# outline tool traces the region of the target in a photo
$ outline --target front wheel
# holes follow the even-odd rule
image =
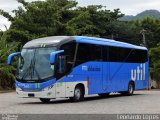
[[[83,100],[84,98],[83,88],[81,86],[77,86],[74,91],[74,96],[70,98],[71,101],[76,102]]]
[[[40,98],[40,101],[44,103],[49,103],[50,101],[50,99],[46,98]]]

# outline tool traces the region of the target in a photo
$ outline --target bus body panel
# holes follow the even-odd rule
[[[72,97],[74,93],[74,90],[77,84],[83,84],[85,88],[85,95],[97,94],[104,93],[114,92],[127,91],[128,89],[128,85],[130,81],[134,81],[135,85],[135,90],[143,89],[147,88],[148,80],[148,70],[147,72],[148,67],[148,63],[149,62],[145,63],[145,78],[144,76],[143,65],[141,69],[142,71],[142,75],[143,76],[139,75],[139,79],[137,78],[135,79],[137,80],[132,80],[131,71],[133,70],[137,70],[137,67],[141,66],[143,64],[137,63],[116,63],[110,62],[112,63],[105,62],[101,63],[97,62],[89,62],[82,64],[74,68],[72,72],[68,75],[55,82],[55,79],[48,81],[50,82],[39,83],[39,86],[38,83],[30,84],[32,83],[24,83],[16,82],[16,86],[20,87],[24,89],[28,88],[28,91],[31,90],[35,90],[36,86],[42,89],[48,85],[53,84],[55,84],[53,88],[47,91],[33,92],[27,92],[17,91],[20,97],[27,97],[29,93],[33,93],[37,96],[34,97],[52,98],[67,97]],[[107,74],[106,70],[107,71],[109,72]],[[47,94],[51,94],[52,95],[47,95]],[[42,94],[42,95],[39,94],[43,93]],[[136,76],[137,77],[137,73]]]

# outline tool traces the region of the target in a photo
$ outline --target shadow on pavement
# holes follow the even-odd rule
[[[73,104],[85,102],[90,101],[94,101],[98,100],[96,101],[106,99],[106,100],[109,99],[113,99],[119,97],[132,97],[142,95],[146,95],[144,94],[135,94],[132,96],[127,96],[119,94],[113,94],[109,95],[110,96],[103,98],[105,97],[95,96],[91,96],[85,97],[83,101],[77,102],[71,102],[68,98],[64,99],[57,99],[59,100],[54,99],[52,100],[48,103],[43,103],[39,101],[40,102],[33,102],[19,103],[20,104],[59,104],[72,103],[70,104],[74,103]],[[38,98],[37,101],[39,100]]]

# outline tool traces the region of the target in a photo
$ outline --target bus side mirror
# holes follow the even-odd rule
[[[60,74],[64,73],[66,69],[66,65],[67,61],[66,60],[66,56],[62,56],[64,55],[58,57],[59,64],[58,62],[58,66],[59,65],[58,71]]]
[[[11,65],[13,57],[17,56],[21,54],[21,52],[15,52],[17,53],[13,53],[8,56],[7,64],[10,65]]]
[[[50,54],[50,64],[53,65],[54,65],[55,61],[55,57],[57,54],[65,52],[63,51],[65,50],[61,50],[53,52]]]

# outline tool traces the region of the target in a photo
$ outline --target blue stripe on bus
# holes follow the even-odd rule
[[[42,89],[46,87],[55,83],[56,83],[56,79],[51,79],[51,80],[41,83],[23,83],[16,81],[15,85],[16,83],[16,87],[17,86],[22,89],[28,90],[27,89],[29,90],[36,89]]]

